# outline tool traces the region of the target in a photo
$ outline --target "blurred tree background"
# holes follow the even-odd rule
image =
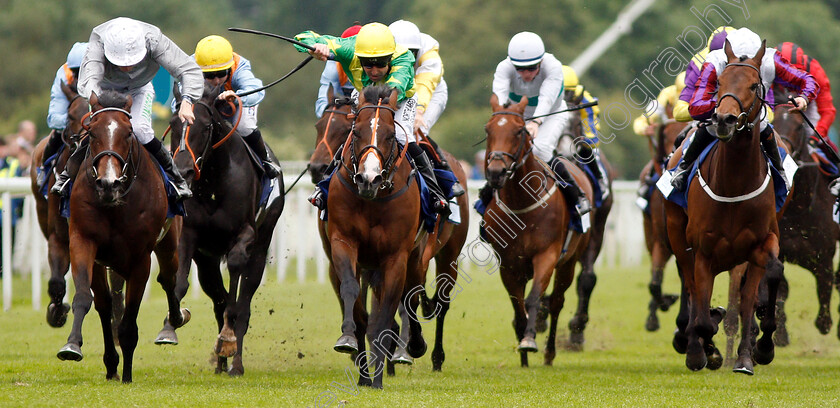
[[[137,0],[126,2],[91,0],[57,2],[50,0],[0,0],[0,55],[4,55],[0,78],[0,112],[0,134],[13,133],[19,120],[32,119],[38,124],[41,136],[48,132],[45,121],[51,83],[73,42],[86,41],[93,27],[113,17],[127,16],[155,24],[189,54],[203,36],[220,33],[230,40],[236,51],[251,60],[255,74],[267,84],[290,70],[305,57],[288,44],[272,38],[227,32],[227,27],[247,27],[290,36],[309,28],[323,34],[337,35],[354,22],[380,21],[387,24],[401,18],[410,20],[440,42],[450,94],[447,109],[432,134],[443,146],[461,158],[470,161],[484,135],[483,126],[488,119],[492,77],[496,64],[505,58],[508,40],[515,33],[526,30],[541,34],[548,51],[565,63],[570,63],[615,20],[629,0],[447,0],[392,0],[388,1],[206,0],[201,1]],[[766,39],[770,47],[784,41],[793,41],[822,63],[830,78],[840,78],[840,58],[833,49],[840,36],[840,0],[777,0],[749,1],[698,0],[694,1],[659,0],[581,77],[581,81],[601,102],[602,111],[614,103],[625,104],[624,89],[637,78],[657,94],[642,71],[650,69],[654,78],[666,86],[674,81],[661,66],[651,69],[659,54],[669,47],[677,49],[685,62],[690,56],[677,39],[691,26],[710,32],[690,8],[700,13],[714,6],[726,15],[707,13],[711,25],[747,26]],[[260,120],[263,132],[279,157],[303,161],[314,146],[314,101],[323,64],[314,60],[306,68],[269,90],[261,106]],[[602,145],[622,178],[635,178],[647,159],[646,141],[633,134],[630,127],[611,129],[602,120],[602,133],[618,137]],[[155,124],[159,136],[167,124],[163,120]],[[630,109],[631,116],[640,115],[641,109]]]

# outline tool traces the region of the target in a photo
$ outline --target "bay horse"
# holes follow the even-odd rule
[[[352,130],[342,150],[340,167],[331,178],[327,203],[328,220],[323,245],[330,261],[331,280],[339,295],[343,315],[342,334],[334,346],[335,351],[359,354],[355,361],[360,368],[359,385],[382,388],[383,369],[386,357],[401,341],[393,330],[394,316],[404,297],[404,290],[423,285],[419,270],[420,261],[428,236],[420,227],[421,200],[419,186],[395,136],[395,116],[398,98],[397,90],[384,85],[367,87],[360,94]],[[419,358],[427,351],[418,319],[410,319],[410,332],[406,350],[411,357]],[[369,316],[361,292],[360,281],[369,283],[373,293]],[[420,300],[417,295],[408,297],[408,310],[416,310]],[[364,337],[366,333],[372,352],[365,352]],[[368,367],[373,367],[374,373],[368,373]]]
[[[569,229],[571,204],[566,202],[562,194],[555,194],[557,189],[551,170],[532,153],[532,139],[525,129],[524,111],[528,101],[525,97],[516,105],[501,106],[496,96],[492,95],[490,101],[493,113],[485,127],[487,142],[485,165],[488,185],[494,189],[495,198],[488,206],[482,221],[490,242],[500,259],[500,269],[502,281],[510,297],[514,311],[513,325],[517,339],[521,366],[528,367],[528,353],[538,351],[536,340],[536,323],[540,301],[555,271],[554,286],[549,301],[550,326],[545,352],[545,365],[551,365],[555,356],[555,343],[558,315],[565,301],[565,292],[573,282],[575,265],[585,253],[589,244],[590,232],[579,233]],[[584,172],[566,160],[564,164],[592,202],[592,188]],[[533,283],[529,295],[525,297],[526,283],[533,278]],[[595,217],[591,214],[584,217]]]
[[[178,256],[176,252],[182,221],[177,217],[167,222],[167,200],[163,176],[157,163],[133,135],[129,112],[131,105],[130,97],[107,89],[99,96],[93,92],[90,99],[92,110],[88,131],[89,149],[73,185],[70,199],[69,242],[71,266],[76,290],[73,300],[73,325],[67,344],[57,353],[60,360],[82,360],[82,324],[93,300],[102,325],[105,349],[104,358],[107,379],[120,379],[116,372],[119,361],[111,331],[112,298],[109,291],[105,267],[111,268],[126,280],[125,312],[118,329],[119,343],[123,353],[122,381],[129,384],[132,380],[133,355],[138,341],[137,316],[150,271],[151,253],[155,252],[160,265],[158,280],[166,293],[169,307],[168,319],[177,328],[189,321],[189,312],[181,308],[174,292]]]
[[[455,199],[459,206],[461,223],[457,225],[452,224],[443,219],[438,220],[437,227],[429,236],[427,245],[421,259],[420,274],[425,277],[432,257],[436,262],[436,291],[430,300],[425,291],[420,292],[423,315],[428,317],[435,316],[437,320],[435,343],[432,353],[433,371],[440,371],[446,356],[443,347],[443,328],[445,316],[449,308],[450,292],[457,279],[457,262],[458,256],[465,242],[469,226],[468,220],[469,212],[467,206],[469,200],[466,196]],[[335,99],[331,87],[328,91],[328,105],[323,116],[315,125],[317,132],[316,147],[310,159],[310,173],[314,184],[320,181],[325,177],[324,171],[346,139],[353,123],[348,117],[351,112],[351,99]],[[456,158],[444,150],[444,159],[449,162],[456,176],[463,185],[466,181],[466,175]],[[319,219],[319,230],[322,242],[326,244],[326,224]],[[337,295],[341,295],[337,283],[337,277],[332,269],[330,275]],[[397,362],[411,362],[409,355],[401,355]],[[365,286],[363,281],[361,298],[366,299]],[[388,373],[393,374],[392,358],[389,362]],[[403,348],[397,348],[396,353],[404,352]],[[405,342],[408,337],[401,336]],[[405,324],[402,329],[407,329]]]
[[[40,141],[33,150],[33,161],[34,165],[30,166],[31,190],[35,199],[37,216],[42,233],[48,242],[48,257],[51,274],[48,285],[48,293],[50,297],[50,303],[47,308],[46,319],[51,327],[64,327],[71,306],[63,302],[66,291],[65,275],[69,269],[70,263],[68,226],[67,219],[61,215],[60,207],[61,197],[55,194],[43,195],[54,185],[56,172],[47,175],[44,190],[37,184],[39,165],[44,161],[44,153],[49,141],[49,137]],[[69,85],[62,82],[59,87],[70,102],[67,110],[68,124],[61,132],[52,137],[60,137],[64,146],[53,164],[55,171],[62,171],[70,155],[80,146],[85,132],[82,122],[90,110],[88,100],[77,93],[75,84]],[[124,283],[119,275],[110,271],[110,277],[113,301],[113,317],[112,326],[115,330],[119,324],[123,311],[122,290]],[[115,331],[114,338],[118,338]]]
[[[753,361],[767,365],[775,358],[772,334],[775,329],[775,299],[784,268],[779,258],[779,229],[776,217],[774,188],[766,188],[770,177],[770,170],[761,148],[758,123],[761,119],[763,89],[759,68],[765,52],[764,41],[755,58],[735,57],[728,41],[724,48],[729,62],[718,77],[717,106],[711,120],[719,140],[700,167],[700,171],[687,188],[687,210],[670,201],[666,203],[667,228],[670,243],[682,273],[685,287],[689,295],[689,317],[684,332],[687,337],[686,366],[693,371],[704,369],[712,357],[717,365],[719,354],[711,339],[718,329],[710,314],[710,302],[715,275],[745,262],[749,262],[741,288],[740,318],[743,324],[741,341],[733,371],[753,375]],[[753,345],[751,335],[759,282],[766,277],[768,286],[768,305],[760,325],[763,336]],[[670,159],[669,168],[676,167],[681,151]],[[701,186],[701,178],[708,180],[705,186]]]
[[[252,161],[247,146],[241,137],[233,135],[235,129],[221,114],[229,102],[216,99],[223,89],[205,84],[203,96],[194,106],[195,122],[185,130],[176,116],[170,124],[174,136],[171,141],[175,163],[191,187],[194,196],[184,202],[186,216],[178,247],[179,266],[176,293],[179,300],[186,294],[191,263],[195,262],[201,287],[212,300],[219,333],[214,349],[217,359],[215,374],[227,372],[231,377],[244,375],[243,344],[250,322],[252,298],[262,281],[269,247],[275,227],[284,207],[283,178],[278,176],[273,187],[278,196],[261,209],[261,171]],[[171,323],[166,322],[155,342],[159,344],[178,343]],[[219,263],[226,258],[229,275],[229,289],[225,289]],[[270,157],[276,162],[272,151],[267,147]],[[230,370],[227,361],[229,357],[233,358]]]
[[[650,196],[648,202],[648,211],[643,212],[643,223],[646,246],[651,258],[651,278],[648,286],[651,298],[648,304],[648,316],[645,323],[645,330],[650,331],[657,331],[660,326],[657,311],[666,312],[679,298],[679,294],[662,294],[662,283],[664,279],[664,269],[672,254],[668,239],[666,228],[664,198],[661,192],[650,184]],[[648,174],[662,175],[662,168],[668,155],[673,151],[675,141],[680,132],[688,125],[684,122],[678,122],[673,119],[673,107],[669,104],[664,108],[669,120],[658,127],[656,131],[656,139],[648,138],[651,160],[640,176],[640,183],[648,183]]]

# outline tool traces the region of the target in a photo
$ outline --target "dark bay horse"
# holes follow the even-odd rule
[[[502,281],[509,294],[514,310],[514,329],[519,342],[520,362],[523,367],[528,366],[528,352],[538,352],[536,340],[536,323],[540,301],[555,271],[554,284],[549,300],[550,327],[545,351],[545,365],[551,365],[555,356],[555,343],[558,315],[565,301],[565,292],[573,282],[575,265],[584,254],[589,244],[590,232],[578,233],[569,229],[570,215],[569,206],[562,194],[558,194],[552,171],[532,154],[532,140],[525,128],[523,113],[528,101],[525,97],[517,105],[501,106],[494,94],[490,100],[493,113],[485,128],[487,134],[486,175],[488,185],[494,189],[495,199],[490,202],[482,221],[489,240],[499,257]],[[565,165],[586,194],[592,199],[592,187],[583,171],[566,161]],[[529,295],[525,297],[526,283],[533,278],[533,283]]]
[[[664,198],[659,190],[654,185],[649,185],[650,193],[647,212],[643,212],[643,222],[646,246],[651,258],[651,279],[648,286],[651,297],[648,306],[648,316],[645,323],[646,331],[657,331],[660,326],[657,311],[666,312],[677,300],[679,295],[662,293],[662,283],[664,279],[664,269],[672,254],[668,240],[666,228]],[[640,176],[641,183],[647,183],[649,174],[654,173],[658,176],[662,176],[662,167],[667,157],[673,150],[675,141],[679,133],[688,125],[684,122],[678,122],[673,119],[673,108],[670,104],[664,108],[669,119],[657,128],[655,140],[649,138],[649,150],[651,154],[651,160]]]
[[[181,308],[174,292],[178,259],[176,251],[182,221],[177,217],[172,221],[167,221],[167,201],[163,177],[156,162],[133,135],[129,114],[131,99],[114,91],[104,91],[101,95],[91,94],[90,103],[93,109],[89,126],[89,149],[72,189],[69,220],[70,256],[76,292],[73,301],[73,327],[67,343],[58,353],[60,360],[82,360],[82,324],[93,300],[102,325],[105,349],[106,379],[120,379],[116,372],[119,361],[111,329],[112,300],[104,268],[111,268],[126,280],[125,313],[118,329],[119,342],[123,352],[123,383],[131,382],[133,358],[138,339],[137,316],[150,271],[151,253],[155,252],[160,265],[158,280],[166,293],[169,306],[168,318],[175,328],[189,321],[189,312]]]
[[[63,302],[66,291],[65,275],[70,267],[68,220],[60,215],[61,196],[50,194],[45,198],[37,181],[38,164],[42,163],[49,138],[45,138],[34,148],[32,161],[35,165],[30,166],[31,189],[35,200],[39,224],[42,232],[48,243],[48,256],[51,275],[48,286],[50,301],[46,316],[48,324],[53,327],[61,327],[65,325],[70,305]],[[87,99],[78,94],[75,85],[68,85],[62,82],[61,90],[70,102],[68,109],[68,124],[62,132],[53,137],[60,137],[64,145],[60,155],[55,160],[54,167],[59,173],[63,169],[69,156],[82,142],[84,132],[82,121],[89,113],[89,103]],[[122,289],[124,282],[118,274],[111,272],[110,277],[114,309],[112,325],[115,329],[119,324],[123,311]],[[46,179],[46,192],[50,189],[55,181],[55,173],[50,173]],[[114,333],[115,339],[119,338]]]
[[[220,114],[220,108],[229,104],[216,98],[222,89],[205,85],[203,96],[194,106],[195,122],[187,128],[183,139],[183,124],[175,117],[170,124],[174,137],[171,144],[175,155],[175,162],[190,185],[194,195],[184,203],[186,215],[178,249],[179,261],[176,293],[179,299],[185,295],[188,287],[188,277],[192,260],[197,264],[200,286],[212,300],[219,333],[215,346],[217,361],[215,372],[238,376],[245,373],[242,360],[244,337],[249,327],[252,299],[263,278],[267,254],[275,226],[284,208],[283,184],[281,176],[274,187],[280,194],[261,209],[261,172],[251,160],[244,139],[233,134],[233,126]],[[171,325],[166,322],[155,343],[161,344],[178,343]],[[225,289],[219,263],[224,257],[227,261],[229,276],[229,289]],[[229,371],[227,360],[234,357]]]
[[[387,353],[391,353],[401,341],[394,331],[394,316],[406,290],[424,284],[418,268],[428,235],[420,229],[420,188],[413,178],[411,168],[396,140],[394,115],[397,108],[398,91],[386,86],[373,86],[364,89],[360,96],[352,131],[342,150],[340,167],[330,181],[327,209],[329,215],[323,244],[330,260],[331,281],[338,290],[343,315],[342,334],[333,348],[338,352],[358,353],[357,364],[360,368],[359,384],[382,388],[383,369]],[[411,319],[409,339],[405,347],[411,357],[418,358],[427,351],[418,319]],[[368,281],[373,293],[370,311],[368,316],[359,281]],[[416,310],[420,296],[409,296],[408,310]],[[366,333],[373,352],[365,352],[364,337]],[[368,373],[368,367],[373,367],[374,373]]]
[[[759,69],[765,51],[764,42],[754,58],[735,57],[728,41],[724,47],[729,63],[720,75],[716,110],[711,119],[720,140],[700,167],[700,171],[688,187],[687,210],[670,201],[666,203],[667,226],[670,243],[682,273],[685,287],[689,295],[689,316],[685,327],[677,327],[687,335],[686,366],[693,371],[722,361],[712,339],[717,329],[710,312],[710,302],[715,275],[745,262],[749,262],[741,288],[740,318],[744,323],[734,371],[752,375],[754,362],[767,365],[775,358],[772,334],[775,329],[774,313],[777,290],[783,274],[783,265],[779,260],[779,230],[776,216],[774,188],[767,188],[770,178],[768,165],[761,148],[758,123],[761,119],[763,89]],[[753,346],[751,335],[759,282],[766,277],[769,290],[767,309],[760,326],[763,335]],[[681,154],[675,154],[669,162],[669,168],[676,165]],[[704,186],[701,179],[708,180]]]
[[[414,290],[420,293],[424,316],[437,318],[435,345],[432,352],[433,370],[441,370],[445,355],[443,347],[443,328],[445,316],[449,308],[450,292],[457,279],[457,260],[466,238],[468,229],[468,199],[466,195],[457,199],[460,209],[461,222],[457,226],[440,219],[435,230],[430,235],[421,259],[420,274],[425,277],[432,257],[436,262],[436,276],[435,293],[430,300],[425,291]],[[347,138],[353,122],[347,116],[351,113],[350,100],[344,99],[336,100],[329,88],[328,95],[329,104],[323,116],[316,124],[317,136],[315,149],[310,159],[310,171],[314,184],[324,178],[324,170]],[[466,175],[457,160],[449,153],[444,151],[445,158],[451,165],[460,182],[465,185]],[[319,220],[319,230],[322,238],[322,242],[326,243],[326,224]],[[341,294],[336,284],[337,278],[331,269],[331,278],[337,295]],[[410,361],[410,356],[402,356],[402,362]],[[364,286],[361,297],[366,298]],[[389,363],[389,374],[392,368]]]

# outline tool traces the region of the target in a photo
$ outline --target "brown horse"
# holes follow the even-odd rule
[[[767,162],[762,152],[758,124],[761,119],[763,89],[759,69],[765,50],[763,43],[755,58],[735,57],[728,42],[724,46],[729,65],[720,73],[716,112],[711,116],[719,140],[700,167],[700,171],[688,187],[687,211],[670,201],[666,203],[667,227],[670,243],[682,273],[685,287],[689,295],[689,318],[685,328],[677,327],[687,335],[686,366],[692,370],[700,370],[710,362],[716,365],[721,358],[711,339],[718,329],[710,314],[710,302],[715,275],[745,262],[750,262],[741,287],[741,320],[744,324],[734,372],[753,374],[753,361],[768,365],[774,358],[772,332],[776,329],[774,312],[776,293],[783,274],[783,265],[779,260],[779,230],[776,217],[774,189],[767,188],[770,176]],[[760,325],[763,335],[753,347],[751,335],[759,282],[766,277],[769,290],[767,311]],[[669,167],[675,166],[681,154],[674,154],[669,163]],[[703,186],[701,178],[709,181]]]
[[[70,266],[69,241],[67,219],[61,216],[60,211],[61,197],[55,194],[49,194],[45,197],[43,193],[48,192],[55,181],[55,173],[48,174],[43,191],[37,182],[39,166],[34,164],[30,169],[31,187],[35,201],[39,224],[42,232],[48,243],[48,256],[51,275],[48,286],[50,301],[46,316],[48,324],[53,327],[62,327],[65,323],[71,306],[63,302],[66,291],[65,275]],[[68,109],[68,124],[61,132],[52,137],[60,137],[64,145],[60,155],[54,159],[54,170],[61,173],[69,156],[82,142],[84,130],[82,124],[83,119],[89,112],[88,100],[77,93],[75,85],[69,86],[62,82],[61,90],[70,102]],[[123,311],[122,288],[124,283],[117,273],[110,273],[113,301],[113,327],[119,324]],[[33,163],[38,164],[43,163],[43,157],[49,138],[45,138],[35,146],[33,153]]]
[[[309,170],[311,178],[313,184],[317,184],[327,176],[325,172],[331,161],[338,158],[335,154],[345,141],[352,127],[353,122],[348,116],[352,111],[353,100],[347,98],[335,99],[332,87],[329,87],[327,96],[328,104],[322,116],[315,124],[317,135],[315,148],[309,160]]]
[[[160,266],[158,280],[166,293],[169,304],[169,319],[177,328],[189,320],[189,312],[181,309],[174,293],[177,264],[176,246],[181,224],[179,217],[170,223],[166,219],[167,203],[164,183],[158,165],[133,135],[129,111],[132,102],[127,96],[111,91],[104,91],[100,97],[93,93],[90,100],[93,111],[90,117],[89,134],[89,150],[73,186],[70,201],[70,257],[76,292],[73,301],[73,325],[67,344],[57,353],[60,360],[82,360],[82,324],[93,300],[102,324],[105,352],[106,379],[120,379],[116,372],[119,359],[114,343],[111,327],[112,301],[104,268],[110,267],[127,281],[125,314],[117,330],[124,358],[122,382],[132,382],[133,355],[138,339],[137,316],[150,271],[150,252],[156,252]]]
[[[569,203],[559,194],[551,170],[531,153],[533,148],[531,138],[525,129],[523,113],[528,101],[525,97],[517,105],[501,106],[494,94],[490,100],[493,113],[485,128],[487,134],[486,177],[489,186],[493,188],[495,197],[488,206],[482,221],[489,240],[499,257],[502,281],[509,294],[514,310],[514,329],[519,342],[520,360],[522,367],[528,366],[528,352],[537,352],[536,321],[541,298],[556,271],[553,290],[549,298],[550,327],[545,352],[545,365],[551,365],[555,356],[555,342],[558,316],[565,300],[565,292],[573,282],[575,265],[584,254],[589,244],[590,232],[580,234],[569,229],[570,216]],[[566,160],[565,165],[586,194],[592,199],[592,188],[584,172]],[[530,293],[525,298],[525,286],[531,278],[533,283]]]
[[[401,340],[392,330],[396,311],[403,298],[404,289],[422,286],[423,280],[419,272],[419,264],[428,236],[420,231],[420,191],[396,139],[394,118],[397,107],[398,91],[386,86],[372,86],[364,89],[361,93],[352,131],[342,151],[341,167],[331,179],[327,203],[328,219],[324,246],[329,258],[333,285],[338,288],[343,313],[342,334],[334,346],[335,351],[358,354],[356,361],[360,369],[359,384],[382,388],[383,369],[386,357]],[[411,318],[409,340],[405,348],[411,357],[418,358],[427,351],[419,321]],[[371,313],[365,319],[366,311],[360,292],[360,280],[362,273],[373,290]],[[419,296],[409,296],[408,310],[417,310]],[[363,336],[366,332],[373,353],[365,352]],[[374,373],[368,373],[368,367],[374,367]],[[373,362],[366,361],[370,353]]]
[[[657,331],[660,326],[657,311],[668,311],[671,305],[678,299],[678,295],[661,293],[665,267],[672,254],[667,236],[664,204],[665,200],[660,191],[650,184],[650,196],[648,202],[648,211],[643,212],[643,222],[646,246],[651,258],[651,279],[648,286],[651,297],[648,307],[649,312],[645,325],[647,331]],[[649,137],[649,149],[652,155],[651,160],[640,176],[641,183],[648,183],[650,174],[662,175],[662,166],[667,157],[673,150],[675,141],[679,133],[686,127],[687,123],[673,121],[672,107],[669,103],[665,110],[670,119],[657,128],[655,140]]]

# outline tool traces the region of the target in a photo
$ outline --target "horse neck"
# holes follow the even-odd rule
[[[758,174],[763,179],[767,166],[761,163],[767,163],[761,148],[758,123],[751,131],[738,133],[728,142],[719,142],[716,154],[718,160],[711,160],[712,166],[712,174],[718,177],[710,177],[709,184],[717,194],[734,195],[744,194],[751,191],[760,185],[760,181],[756,181]]]
[[[518,168],[498,193],[503,202],[514,208],[526,207],[533,204],[534,200],[533,196],[534,192],[525,187],[526,183],[532,183],[538,180],[545,180],[544,189],[548,190],[554,181],[551,175],[552,170],[540,162],[533,153],[529,153],[525,159],[522,166]],[[542,194],[541,191],[536,194]]]

